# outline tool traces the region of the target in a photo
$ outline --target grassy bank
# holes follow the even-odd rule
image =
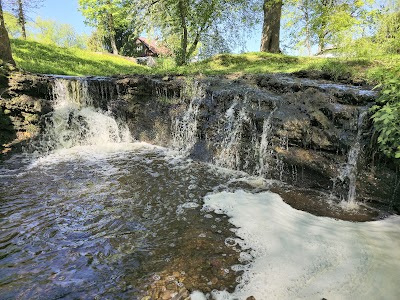
[[[319,71],[328,74],[332,79],[337,80],[343,78],[348,78],[356,81],[363,80],[373,83],[379,82],[381,75],[393,67],[400,66],[400,55],[369,58],[332,58],[310,57],[298,57],[256,52],[236,55],[226,54],[218,55],[210,59],[196,63],[188,67],[176,68],[176,71],[185,74],[202,73],[207,75],[218,74],[243,73],[245,74],[279,72],[288,73],[302,71]]]
[[[43,44],[33,41],[14,39],[12,42],[13,54],[18,66],[24,70],[35,73],[73,75],[104,75],[143,74],[180,74],[193,75],[197,74],[212,75],[219,75],[237,73],[247,74],[277,72],[288,73],[307,70],[320,71],[330,75],[333,79],[349,78],[355,80],[365,80],[372,83],[380,82],[381,77],[389,70],[400,65],[400,55],[368,58],[334,58],[300,57],[255,52],[235,55],[229,54],[222,54],[206,60],[177,68],[171,59],[160,59],[156,68],[138,65],[133,61],[123,57],[109,54],[92,52],[79,49],[73,49],[61,48],[54,45]]]
[[[137,64],[125,58],[109,54],[92,52],[75,48],[63,48],[48,44],[44,44],[33,41],[26,40],[14,39],[12,45],[13,56],[19,68],[29,72],[45,74],[75,75],[79,76],[90,75],[112,75],[121,74],[144,73],[148,72],[148,68]]]

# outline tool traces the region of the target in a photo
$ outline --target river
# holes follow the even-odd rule
[[[392,216],[380,221],[357,223],[316,216],[293,208],[284,202],[278,194],[269,191],[268,181],[240,172],[189,159],[177,151],[131,140],[129,132],[109,115],[93,108],[82,108],[58,103],[43,138],[36,144],[38,151],[14,156],[0,165],[0,299],[182,299],[192,292],[192,299],[246,299],[251,296],[258,300],[271,299],[397,299],[400,293],[400,216]]]

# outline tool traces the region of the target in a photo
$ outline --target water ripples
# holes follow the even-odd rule
[[[175,263],[179,255],[188,256],[181,251],[183,241],[194,239],[200,234],[195,230],[189,231],[188,223],[194,228],[201,227],[212,232],[211,224],[202,221],[199,203],[205,195],[226,181],[226,176],[215,175],[204,166],[188,161],[165,158],[164,154],[153,147],[139,147],[135,150],[98,155],[84,147],[85,152],[73,147],[68,153],[64,150],[24,164],[16,164],[12,161],[5,162],[0,170],[0,263],[0,298],[42,299],[69,298],[92,299],[98,297],[133,299],[140,293],[140,280],[163,269],[168,264]]]

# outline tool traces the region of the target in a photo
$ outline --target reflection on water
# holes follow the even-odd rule
[[[146,286],[157,272],[170,276],[174,272],[182,273],[186,288],[207,290],[225,288],[234,283],[235,277],[234,272],[223,272],[237,261],[237,252],[224,246],[224,237],[232,235],[225,217],[216,219],[212,215],[201,212],[202,198],[208,193],[217,190],[222,183],[227,182],[230,175],[214,172],[207,166],[193,162],[171,157],[166,158],[162,151],[151,146],[140,144],[126,144],[120,151],[100,152],[90,147],[78,147],[61,151],[25,165],[10,161],[3,164],[0,179],[0,235],[0,298],[39,299],[73,298],[92,299],[96,297],[132,299],[146,293]],[[187,261],[189,255],[193,257],[192,262]],[[216,261],[215,266],[210,265],[209,261]],[[177,288],[182,285],[176,282]]]
[[[377,222],[353,223],[318,217],[295,210],[285,204],[276,194],[268,193],[251,194],[260,187],[252,188],[241,180],[242,174],[181,158],[163,149],[140,143],[102,145],[98,147],[82,146],[61,150],[41,158],[15,157],[0,166],[0,299],[141,299],[145,294],[155,299],[169,299],[184,289],[189,292],[199,290],[219,299],[244,299],[252,295],[259,299],[354,299],[396,299],[400,292],[397,280],[400,276],[400,220],[396,217]],[[218,293],[212,290],[226,290],[234,294]],[[244,187],[248,192],[237,190]]]

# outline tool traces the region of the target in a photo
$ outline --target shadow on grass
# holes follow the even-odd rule
[[[294,72],[299,62],[298,58],[278,54],[260,53],[246,53],[244,54],[222,54],[192,65],[192,70],[196,70],[200,71],[204,74],[214,75],[218,75],[230,73],[252,73],[285,72]]]

